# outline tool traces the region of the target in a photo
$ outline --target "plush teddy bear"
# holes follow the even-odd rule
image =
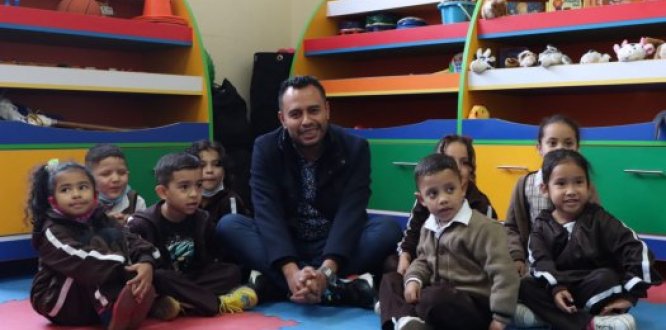
[[[605,53],[603,54],[600,53],[595,50],[589,50],[588,52],[583,55],[582,56],[579,63],[582,64],[596,63],[600,63],[609,62],[611,57],[610,56],[610,55]]]
[[[566,64],[571,64],[572,62],[570,58],[555,47],[551,45],[547,45],[545,50],[538,55],[538,59],[541,66],[546,67],[546,68],[553,65]]]
[[[615,44],[613,48],[617,56],[619,62],[623,62],[636,61],[645,59],[646,57],[654,52],[654,46],[648,43],[644,44],[638,43],[628,43],[626,39],[624,39],[621,45]]]
[[[470,70],[476,73],[481,73],[489,69],[493,68],[491,63],[495,61],[495,57],[491,55],[491,51],[489,48],[484,51],[479,47],[476,54],[476,59],[470,63]]]

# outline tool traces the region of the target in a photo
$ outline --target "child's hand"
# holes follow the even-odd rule
[[[153,268],[152,264],[143,262],[124,267],[127,272],[134,272],[137,274],[125,284],[131,286],[133,295],[140,304],[144,297],[149,291],[152,285],[153,277]]]
[[[526,275],[527,271],[527,267],[525,262],[520,260],[516,260],[515,259],[514,264],[520,277],[522,277]]]
[[[400,254],[399,259],[398,267],[397,268],[397,272],[403,276],[404,276],[411,262],[411,257],[409,253],[404,252]]]
[[[506,327],[507,326],[503,323],[496,320],[494,320],[490,323],[489,328],[489,330],[504,330]]]
[[[570,314],[575,313],[577,309],[574,303],[574,299],[569,291],[565,289],[560,291],[556,293],[554,299],[556,304],[558,308],[566,313]]]
[[[410,304],[417,303],[420,299],[421,287],[419,283],[415,281],[411,281],[407,283],[404,293],[404,297],[406,302]]]
[[[602,309],[600,313],[602,315],[622,314],[625,313],[633,306],[631,302],[626,299],[622,298],[617,299],[612,301],[604,307]]]

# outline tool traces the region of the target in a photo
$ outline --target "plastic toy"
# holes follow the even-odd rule
[[[468,119],[486,119],[490,118],[490,114],[488,109],[485,106],[481,105],[474,105],[470,111],[468,115]]]

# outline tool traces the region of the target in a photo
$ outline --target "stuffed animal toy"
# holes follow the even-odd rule
[[[665,42],[665,41],[660,39],[648,37],[642,37],[640,41],[640,43],[645,49],[646,45],[651,44],[654,49],[653,56],[654,59],[662,59],[666,58],[666,46],[664,46]]]
[[[619,62],[623,62],[636,61],[645,59],[648,55],[654,53],[654,46],[651,44],[647,44],[643,45],[639,43],[629,43],[624,39],[621,45],[615,44],[613,48],[617,56]]]
[[[513,57],[509,57],[505,59],[504,63],[504,67],[507,68],[512,68],[517,67],[519,66],[519,62],[517,58]]]
[[[571,59],[560,51],[555,47],[551,45],[547,45],[545,50],[538,55],[538,59],[540,64],[544,67],[549,67],[553,65],[568,64],[572,63]]]
[[[481,11],[482,18],[487,19],[491,19],[507,15],[507,5],[506,0],[484,0]]]
[[[467,118],[470,119],[486,119],[490,118],[490,114],[488,109],[485,106],[481,105],[474,105],[470,111]]]
[[[491,55],[491,51],[489,48],[484,51],[479,47],[476,54],[476,59],[470,63],[470,70],[476,73],[481,73],[489,69],[493,68],[491,63],[495,61],[495,57]]]
[[[536,65],[537,61],[537,57],[535,53],[534,53],[529,50],[524,50],[518,54],[518,58],[519,64],[522,67],[530,67]]]
[[[609,54],[603,53],[605,54],[602,54],[594,50],[590,50],[582,56],[580,60],[580,64],[598,63],[609,62],[611,58]]]

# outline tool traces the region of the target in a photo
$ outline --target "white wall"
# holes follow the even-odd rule
[[[205,46],[213,59],[216,69],[216,82],[220,82],[225,78],[229,79],[238,90],[242,97],[249,103],[249,92],[254,53],[275,51],[280,48],[296,48],[305,26],[311,15],[320,3],[320,0],[252,0],[248,1],[230,0],[188,0],[195,16]]]

